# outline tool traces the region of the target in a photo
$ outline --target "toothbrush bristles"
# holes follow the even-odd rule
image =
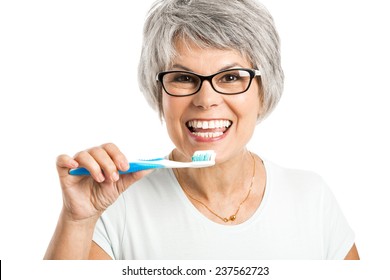
[[[192,159],[193,163],[195,161],[214,161],[216,156],[216,155],[215,151],[211,150],[206,150],[204,151],[197,151],[193,154]]]

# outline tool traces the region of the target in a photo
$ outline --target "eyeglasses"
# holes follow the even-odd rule
[[[234,69],[224,70],[208,76],[201,75],[188,71],[167,71],[158,73],[155,79],[162,84],[163,88],[168,95],[180,97],[188,96],[196,94],[201,88],[203,81],[209,81],[213,89],[220,94],[233,95],[242,93],[248,90],[254,77],[257,76],[261,76],[260,70],[241,68],[236,68]]]

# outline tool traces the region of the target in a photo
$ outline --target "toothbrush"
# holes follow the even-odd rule
[[[215,165],[215,161],[216,153],[212,150],[205,150],[203,151],[197,151],[193,154],[191,162],[183,162],[173,161],[163,158],[159,158],[143,160],[132,161],[128,164],[130,164],[130,168],[126,171],[119,171],[119,174],[126,174],[148,169],[169,168],[198,168],[207,167]],[[71,169],[69,172],[70,175],[79,176],[90,175],[89,171],[85,168],[81,167],[82,168]]]

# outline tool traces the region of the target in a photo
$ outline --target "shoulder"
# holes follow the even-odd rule
[[[289,168],[283,167],[272,162],[268,161],[264,161],[266,172],[269,182],[273,184],[274,187],[281,189],[285,191],[304,192],[322,192],[326,188],[326,184],[322,176],[312,171],[306,170]]]
[[[264,161],[267,177],[267,185],[271,203],[275,207],[280,207],[284,206],[288,209],[303,209],[303,211],[312,211],[317,212],[324,207],[324,203],[327,199],[326,198],[331,196],[330,190],[324,179],[318,174],[312,171],[306,170],[289,168],[283,167],[272,162]]]

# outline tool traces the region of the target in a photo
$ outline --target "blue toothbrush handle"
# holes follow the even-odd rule
[[[134,163],[130,163],[130,168],[126,171],[119,171],[119,174],[124,174],[136,172],[138,171],[152,169],[162,168],[166,167],[164,165],[151,162],[138,162]]]
[[[119,174],[124,174],[131,173],[143,170],[161,168],[165,167],[164,166],[164,165],[151,162],[137,162],[133,163],[130,163],[130,168],[126,171],[119,171]],[[90,173],[87,169],[82,167],[82,168],[71,169],[69,172],[70,175],[77,176],[85,176],[90,175]]]

